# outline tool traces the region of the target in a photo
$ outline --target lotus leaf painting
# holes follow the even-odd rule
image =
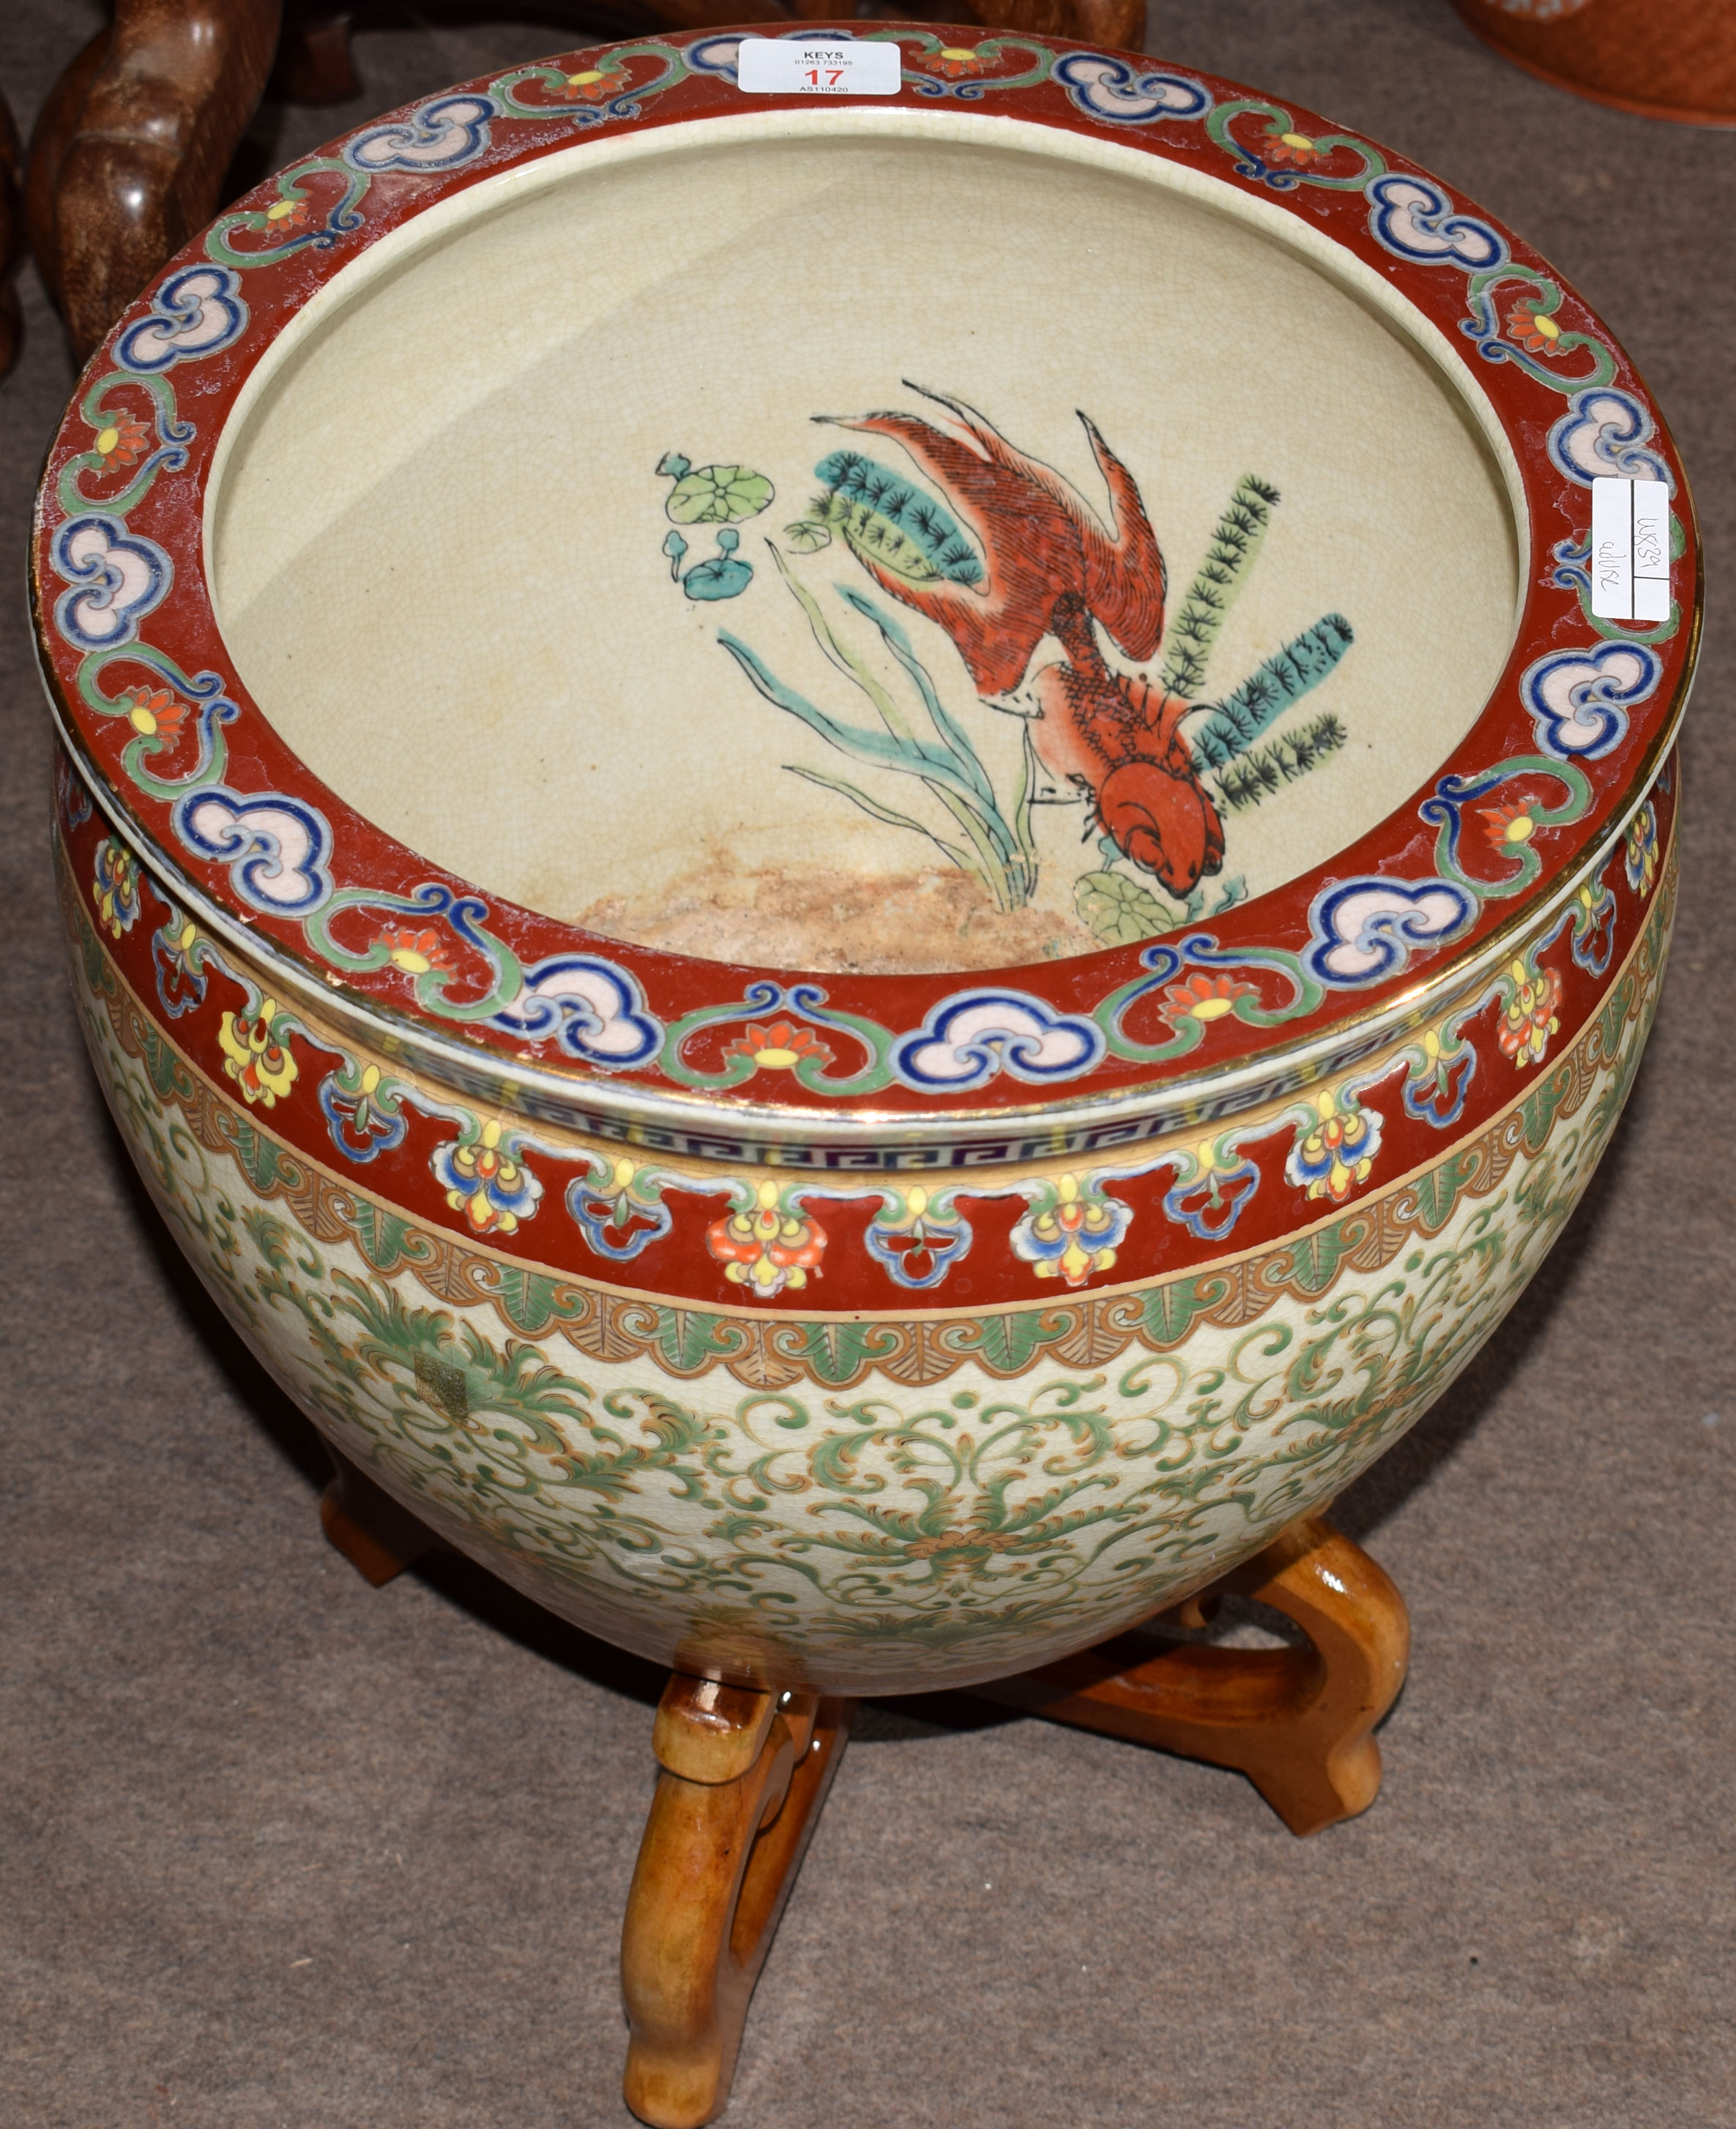
[[[1153,936],[1235,903],[1247,890],[1235,863],[1237,816],[1272,804],[1345,745],[1349,734],[1336,710],[1303,703],[1350,651],[1355,632],[1343,614],[1297,615],[1295,633],[1225,687],[1212,656],[1229,609],[1251,577],[1281,497],[1257,472],[1234,479],[1205,550],[1178,600],[1142,483],[1085,412],[1078,416],[1102,483],[1095,501],[961,399],[906,384],[925,408],[812,418],[867,441],[823,451],[800,513],[778,524],[773,478],[737,464],[703,466],[671,450],[655,469],[668,482],[663,553],[686,598],[713,606],[766,583],[797,607],[832,683],[823,697],[796,683],[757,636],[751,603],[718,631],[718,641],[760,698],[822,739],[836,762],[789,762],[788,772],[912,839],[913,859],[982,907],[1010,917],[1039,900],[1066,907],[1073,936],[1046,949],[1075,952]],[[1069,877],[1054,881],[1033,824],[1037,807],[1071,807],[1081,824]],[[713,537],[715,552],[698,555],[685,529]]]

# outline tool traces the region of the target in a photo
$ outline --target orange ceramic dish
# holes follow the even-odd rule
[[[1555,85],[1641,115],[1697,125],[1736,126],[1736,10],[1724,0],[1452,0],[1462,17],[1476,33],[1517,64]]]

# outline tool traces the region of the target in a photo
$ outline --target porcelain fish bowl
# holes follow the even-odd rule
[[[1676,738],[1698,636],[1699,555],[1681,471],[1659,414],[1609,331],[1533,251],[1442,180],[1301,109],[1158,62],[1041,39],[892,26],[890,91],[837,98],[742,88],[739,33],[661,36],[503,72],[365,126],[246,195],[156,277],[93,359],[47,463],[33,548],[36,627],[59,734],[58,861],[79,1012],[107,1099],[165,1218],[236,1328],[341,1455],[436,1531],[563,1617],[627,1649],[732,1686],[856,1694],[970,1684],[1054,1660],[1180,1602],[1337,1494],[1423,1413],[1496,1328],[1583,1193],[1633,1079],[1663,974],[1676,884]]]

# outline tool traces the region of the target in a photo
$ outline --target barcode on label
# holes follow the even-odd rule
[[[822,40],[743,37],[737,50],[737,76],[739,89],[747,93],[840,96],[891,96],[899,93],[902,78],[902,51],[896,41],[871,41],[835,36]]]
[[[1671,604],[1669,578],[1670,526],[1668,488],[1662,482],[1598,476],[1592,482],[1591,555],[1592,613],[1599,618],[1659,622],[1667,620]]]

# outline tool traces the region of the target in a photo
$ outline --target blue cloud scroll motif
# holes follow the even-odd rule
[[[524,986],[513,1004],[492,1016],[490,1025],[535,1040],[554,1035],[567,1053],[605,1070],[628,1069],[650,1063],[661,1049],[665,1033],[661,1022],[646,1010],[643,995],[634,978],[610,961],[595,956],[562,955],[536,965],[527,972]]]
[[[1093,1068],[1105,1053],[1104,1036],[1092,1021],[1057,1015],[1041,1000],[1023,993],[975,991],[950,998],[932,1012],[923,1027],[901,1038],[892,1054],[894,1068],[904,1084],[914,1088],[964,1090],[985,1084],[1004,1069],[1013,1079],[1038,1085],[1074,1078]]]
[[[740,32],[727,36],[703,39],[687,47],[684,55],[687,67],[697,74],[721,75],[734,82],[737,77],[737,60],[742,37]],[[803,31],[811,36],[812,31]]]
[[[332,892],[326,865],[332,845],[331,831],[323,815],[302,801],[280,793],[241,795],[215,785],[192,790],[178,803],[172,817],[175,831],[183,845],[198,858],[230,864],[231,888],[250,907],[269,915],[306,917],[322,906]]]
[[[1391,173],[1372,179],[1366,188],[1371,204],[1371,229],[1377,241],[1400,257],[1423,264],[1452,264],[1470,271],[1482,271],[1503,263],[1508,256],[1506,244],[1489,223],[1455,212],[1451,198],[1439,187],[1421,177]]]
[[[1475,917],[1476,904],[1470,892],[1440,877],[1419,882],[1372,878],[1340,883],[1318,897],[1309,913],[1314,941],[1304,957],[1305,965],[1319,981],[1331,988],[1357,988],[1399,973],[1406,964],[1413,945],[1441,943],[1454,936]]]
[[[1071,53],[1057,61],[1052,72],[1077,108],[1091,117],[1113,123],[1144,125],[1166,119],[1198,119],[1211,110],[1213,98],[1202,83],[1184,74],[1166,71],[1137,73],[1120,59],[1095,53]]]
[[[146,374],[165,371],[178,362],[208,356],[236,340],[246,327],[249,312],[240,295],[240,275],[227,267],[203,264],[172,274],[154,293],[150,314],[128,327],[117,342],[115,355],[118,367]]]
[[[158,605],[173,583],[173,566],[166,552],[153,542],[128,531],[121,520],[102,513],[68,519],[57,531],[51,546],[51,561],[57,574],[72,587],[58,598],[54,609],[56,626],[64,639],[81,650],[92,651],[123,645],[135,639],[139,620]]]
[[[1627,734],[1627,707],[1650,698],[1662,673],[1662,660],[1645,643],[1618,641],[1591,649],[1555,651],[1534,662],[1521,679],[1521,694],[1532,715],[1538,744],[1557,759],[1597,758],[1613,750]]]
[[[1565,475],[1586,487],[1600,475],[1663,482],[1674,493],[1674,480],[1664,460],[1655,452],[1641,448],[1654,432],[1655,422],[1649,411],[1632,394],[1608,386],[1581,391],[1571,400],[1569,410],[1551,429],[1547,444],[1552,460]]]
[[[343,147],[343,158],[352,168],[370,175],[389,171],[419,172],[456,168],[483,153],[489,145],[489,121],[498,113],[493,97],[464,93],[438,98],[418,107],[407,121],[370,127],[352,137]]]

